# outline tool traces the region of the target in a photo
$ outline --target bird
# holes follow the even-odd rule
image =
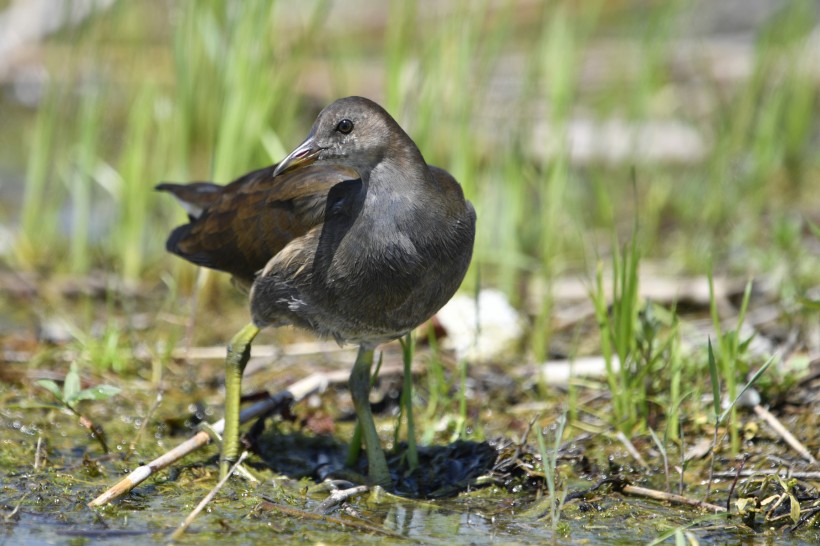
[[[475,242],[476,212],[455,178],[444,169],[427,164],[415,142],[381,106],[367,98],[353,96],[336,100],[321,110],[305,140],[277,164],[252,171],[224,186],[208,182],[158,184],[157,190],[171,193],[184,206],[190,221],[173,229],[167,240],[166,250],[199,266],[230,273],[238,285],[248,290],[251,321],[229,341],[225,369],[225,424],[220,459],[221,476],[237,458],[241,380],[254,337],[265,327],[295,326],[344,344],[356,344],[360,347],[348,382],[368,461],[368,484],[389,486],[392,482],[370,409],[369,396],[374,349],[380,344],[402,337],[434,315],[455,293],[467,273]]]

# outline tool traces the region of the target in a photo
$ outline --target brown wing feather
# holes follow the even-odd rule
[[[175,229],[171,234],[166,244],[168,250],[198,265],[231,273],[241,282],[250,284],[258,271],[289,242],[304,235],[310,229],[323,221],[325,203],[329,189],[341,181],[358,178],[358,174],[350,168],[331,166],[310,166],[280,175],[273,179],[274,165],[248,174],[221,188],[219,196],[211,201],[199,217]],[[159,188],[171,192],[169,184]],[[179,198],[180,192],[172,192]]]
[[[159,191],[164,191],[170,193],[176,197],[188,214],[191,220],[198,218],[202,213],[204,209],[213,204],[218,198],[223,189],[222,186],[208,182],[194,182],[186,184],[166,183],[159,184],[154,188]]]

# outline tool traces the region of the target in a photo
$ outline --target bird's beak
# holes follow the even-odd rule
[[[305,141],[284,158],[276,167],[273,173],[274,178],[279,175],[311,164],[315,162],[322,148],[317,145],[314,139],[314,135],[310,134]]]

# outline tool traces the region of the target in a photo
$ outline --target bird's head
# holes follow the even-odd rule
[[[274,170],[274,176],[313,164],[335,164],[354,168],[363,176],[370,171],[389,154],[390,149],[408,145],[415,148],[413,142],[385,110],[373,101],[362,97],[347,97],[334,102],[321,111],[305,141],[284,158]]]

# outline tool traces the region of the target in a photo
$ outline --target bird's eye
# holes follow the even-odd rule
[[[348,119],[343,119],[337,124],[336,130],[344,134],[349,134],[353,129],[354,125],[352,121]]]

